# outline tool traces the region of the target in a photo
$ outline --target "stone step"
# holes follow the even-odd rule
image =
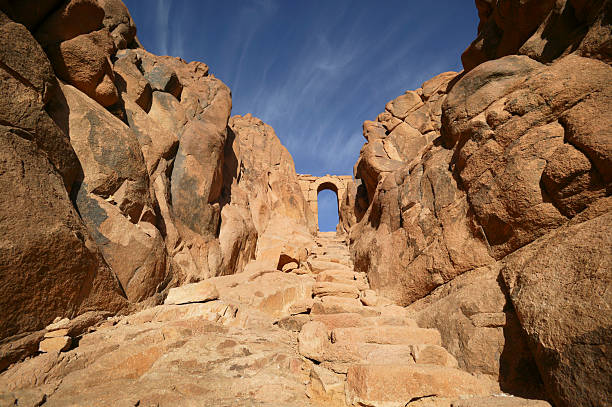
[[[422,364],[435,365],[454,368],[458,368],[458,363],[455,357],[448,352],[444,347],[437,345],[412,345],[413,356],[416,364]]]
[[[321,247],[327,249],[336,249],[347,250],[349,249],[349,245],[345,241],[339,240],[321,240],[317,241],[318,248],[319,247]]]
[[[371,317],[380,315],[381,312],[372,307],[363,306],[361,302],[357,299],[343,297],[329,296],[321,298],[313,303],[311,314],[327,314],[350,313],[357,313],[362,315]]]
[[[411,348],[406,345],[385,345],[362,343],[327,343],[318,359],[320,362],[329,366],[336,372],[346,374],[351,365],[358,364],[378,364],[382,363],[411,364],[415,363]]]
[[[321,232],[317,232],[317,234],[316,238],[320,238],[318,239],[325,238],[342,238],[342,235],[338,235],[337,232],[333,231],[326,232],[320,231]]]
[[[291,314],[306,311],[312,296],[313,277],[306,275],[299,275],[277,271],[267,271],[263,273],[256,273],[249,277],[238,274],[229,276],[216,277],[203,281],[215,284],[219,292],[219,298],[230,303],[241,303],[257,309],[275,318],[281,318]]]
[[[171,288],[164,302],[167,305],[179,305],[209,301],[219,299],[219,293],[215,285],[209,281],[205,280],[197,283],[188,284],[175,288]]]
[[[347,372],[347,400],[351,405],[386,406],[404,406],[412,400],[434,395],[440,397],[454,398],[474,396],[487,396],[496,391],[494,384],[489,381],[479,379],[468,373],[457,369],[431,365],[409,364],[359,364],[350,366]]]
[[[313,257],[310,257],[315,260],[322,261],[326,261],[336,263],[343,265],[347,267],[353,267],[352,259],[348,256],[332,255],[324,254],[326,255],[317,255]]]
[[[342,244],[328,244],[324,246],[323,246],[326,250],[327,251],[342,251],[340,252],[350,253],[350,249],[346,245]]]
[[[313,295],[316,297],[332,296],[352,298],[358,298],[360,293],[359,294],[359,290],[355,284],[348,284],[332,282],[316,282],[313,287]]]
[[[380,316],[372,317],[368,317],[364,318],[365,326],[401,326],[418,328],[417,322],[412,318],[402,315],[389,315],[381,314]]]
[[[327,250],[323,247],[318,246],[313,248],[309,251],[309,255],[311,256],[315,256],[324,254],[326,251]]]
[[[352,271],[352,269],[347,266],[338,263],[332,262],[313,259],[308,259],[307,262],[308,267],[312,273],[317,274],[323,271],[330,270],[347,270]]]
[[[406,345],[422,344],[441,345],[441,337],[439,331],[435,329],[408,327],[410,326],[370,326],[366,327],[344,328],[333,329],[331,333],[331,339],[333,343],[338,343],[342,342],[351,343],[366,343]]]
[[[276,324],[281,328],[288,331],[300,332],[302,328],[306,323],[310,322],[309,316],[305,314],[296,314],[298,315],[293,315],[280,319]]]
[[[477,397],[461,400],[457,400],[452,403],[452,407],[551,407],[551,404],[542,400],[533,400],[510,396],[505,394],[503,395],[496,395],[485,397]]]
[[[319,321],[325,324],[330,331],[336,328],[344,328],[370,326],[379,326],[383,325],[398,326],[419,327],[414,319],[401,316],[396,316],[384,315],[373,317],[365,317],[358,313],[337,313],[335,314],[311,314],[310,317],[312,321]]]
[[[345,242],[337,241],[319,241],[316,246],[325,250],[339,250],[343,251],[346,250],[346,251],[350,250],[348,246]]]
[[[326,345],[321,357],[321,362],[346,363],[346,370],[352,364],[358,363],[371,364],[423,364],[454,368],[458,366],[457,360],[441,346],[434,345],[379,344],[369,343],[330,343]]]
[[[330,406],[345,406],[345,394],[344,387],[345,381],[343,375],[339,375],[321,366],[315,365],[311,368],[310,376],[310,380],[307,392],[308,396],[318,402],[319,405]]]
[[[315,241],[326,242],[346,242],[346,236],[340,235],[334,234],[336,235],[319,235],[315,237]]]
[[[335,314],[311,314],[310,317],[312,321],[318,321],[323,323],[330,331],[336,328],[357,327],[366,326],[366,319],[361,314],[357,313],[337,313]]]
[[[316,279],[317,282],[345,282],[349,281],[356,282],[355,276],[355,272],[352,270],[348,270],[328,270],[320,272],[317,276]]]
[[[320,254],[338,254],[349,255],[350,257],[350,249],[347,245],[342,245],[334,244],[333,246],[329,245],[320,246],[317,246],[319,255]]]

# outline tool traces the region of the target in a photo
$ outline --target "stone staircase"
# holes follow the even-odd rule
[[[163,304],[123,316],[92,316],[59,321],[41,333],[40,353],[0,373],[0,405],[91,406],[189,406],[193,405],[294,407],[298,406],[441,407],[551,407],[547,402],[523,399],[501,394],[496,380],[487,376],[478,377],[459,369],[456,359],[444,348],[438,330],[420,328],[404,309],[377,295],[370,287],[365,274],[355,272],[346,242],[339,235],[321,233],[307,256],[270,269],[254,262],[241,273],[213,278],[171,289]]]
[[[366,275],[355,271],[346,241],[334,233],[319,233],[316,239],[317,245],[307,260],[309,275],[314,279],[312,307],[304,313],[291,316],[283,320],[286,326],[300,326],[298,341],[299,354],[314,362],[307,388],[307,394],[313,402],[327,406],[378,406],[382,407],[403,406],[548,406],[548,403],[509,397],[493,396],[500,393],[497,383],[488,378],[478,377],[457,368],[457,360],[441,345],[441,336],[437,330],[420,328],[415,321],[408,317],[404,309],[377,295],[370,288]]]

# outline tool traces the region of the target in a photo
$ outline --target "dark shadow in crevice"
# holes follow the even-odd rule
[[[497,279],[500,289],[506,297],[506,303],[503,310],[506,316],[506,322],[503,327],[504,345],[499,360],[500,369],[498,378],[501,390],[506,393],[523,398],[545,400],[549,398],[546,393],[542,378],[528,342],[528,337],[521,325],[511,301],[504,281],[501,272]]]

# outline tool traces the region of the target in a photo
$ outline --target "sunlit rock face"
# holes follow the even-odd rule
[[[609,39],[612,14],[612,3],[608,0],[528,0],[522,1],[500,0],[475,0],[480,20],[477,37],[462,55],[462,61],[466,72],[486,61],[513,54],[526,55],[540,62],[551,62],[570,53],[601,60],[607,63],[612,62],[612,50]]]
[[[150,54],[139,46],[133,21],[123,3],[117,0],[42,2],[25,9],[19,2],[3,2],[0,17],[3,33],[2,64],[4,98],[2,104],[6,141],[2,217],[7,245],[2,253],[2,293],[7,305],[0,327],[0,338],[42,328],[58,316],[73,317],[85,311],[99,309],[115,312],[131,303],[140,303],[139,307],[160,303],[170,287],[243,270],[248,262],[266,255],[274,270],[284,252],[305,250],[312,245],[312,221],[298,185],[292,159],[269,126],[252,117],[230,119],[232,106],[230,88],[209,73],[206,64]],[[294,247],[276,243],[297,235]],[[270,227],[274,217],[287,228]]]
[[[610,326],[612,137],[611,0],[506,1],[478,0],[478,37],[463,54],[464,72],[444,72],[390,101],[376,119],[363,123],[364,144],[351,176],[297,177],[292,157],[269,125],[251,115],[233,116],[231,90],[202,63],[151,54],[141,47],[131,15],[121,0],[0,0],[0,307],[0,400],[11,405],[113,404],[119,399],[133,405],[281,405],[548,406],[600,406],[610,401]],[[339,193],[339,234],[316,233],[316,195],[324,187]],[[496,397],[501,392],[528,398]]]
[[[473,372],[498,374],[506,389],[528,388],[517,379],[503,354],[523,354],[534,384],[542,380],[543,388],[533,385],[528,391],[535,395],[544,391],[559,405],[599,405],[610,395],[599,378],[610,374],[609,364],[601,365],[603,339],[610,326],[609,313],[590,314],[586,309],[601,309],[610,296],[594,287],[610,286],[610,276],[597,271],[609,268],[609,240],[598,233],[603,224],[609,226],[612,144],[612,119],[606,113],[612,105],[612,69],[608,64],[610,2],[589,2],[590,8],[579,2],[477,2],[481,20],[479,36],[462,57],[467,73],[443,74],[388,103],[384,113],[363,125],[366,141],[355,167],[355,174],[367,191],[367,209],[351,232],[351,245],[357,270],[367,272],[373,289],[414,311],[420,323],[441,329],[443,340],[464,367]],[[558,298],[560,281],[585,281],[586,285]],[[478,340],[484,315],[504,317],[504,322],[483,325],[493,334]],[[582,259],[570,229],[583,236],[591,260]],[[486,354],[502,354],[502,359],[476,360],[468,356],[484,349]],[[556,314],[554,329],[539,318]],[[545,250],[555,245],[563,256]],[[585,346],[580,335],[592,338]],[[509,348],[522,343],[522,350]],[[589,366],[598,365],[596,374]]]

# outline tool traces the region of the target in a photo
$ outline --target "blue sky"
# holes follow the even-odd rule
[[[297,172],[316,175],[335,174],[350,174],[364,141],[361,128],[363,121],[375,119],[387,102],[441,72],[461,69],[460,54],[476,36],[478,20],[474,0],[439,0],[435,1],[397,0],[163,0],[124,0],[136,22],[139,38],[147,50],[156,54],[179,56],[188,61],[197,60],[208,64],[212,73],[232,89],[233,114],[251,113],[271,125],[294,158]],[[335,229],[338,214],[329,215],[333,208],[320,216],[321,229]],[[332,201],[320,203],[321,210],[336,206]]]

